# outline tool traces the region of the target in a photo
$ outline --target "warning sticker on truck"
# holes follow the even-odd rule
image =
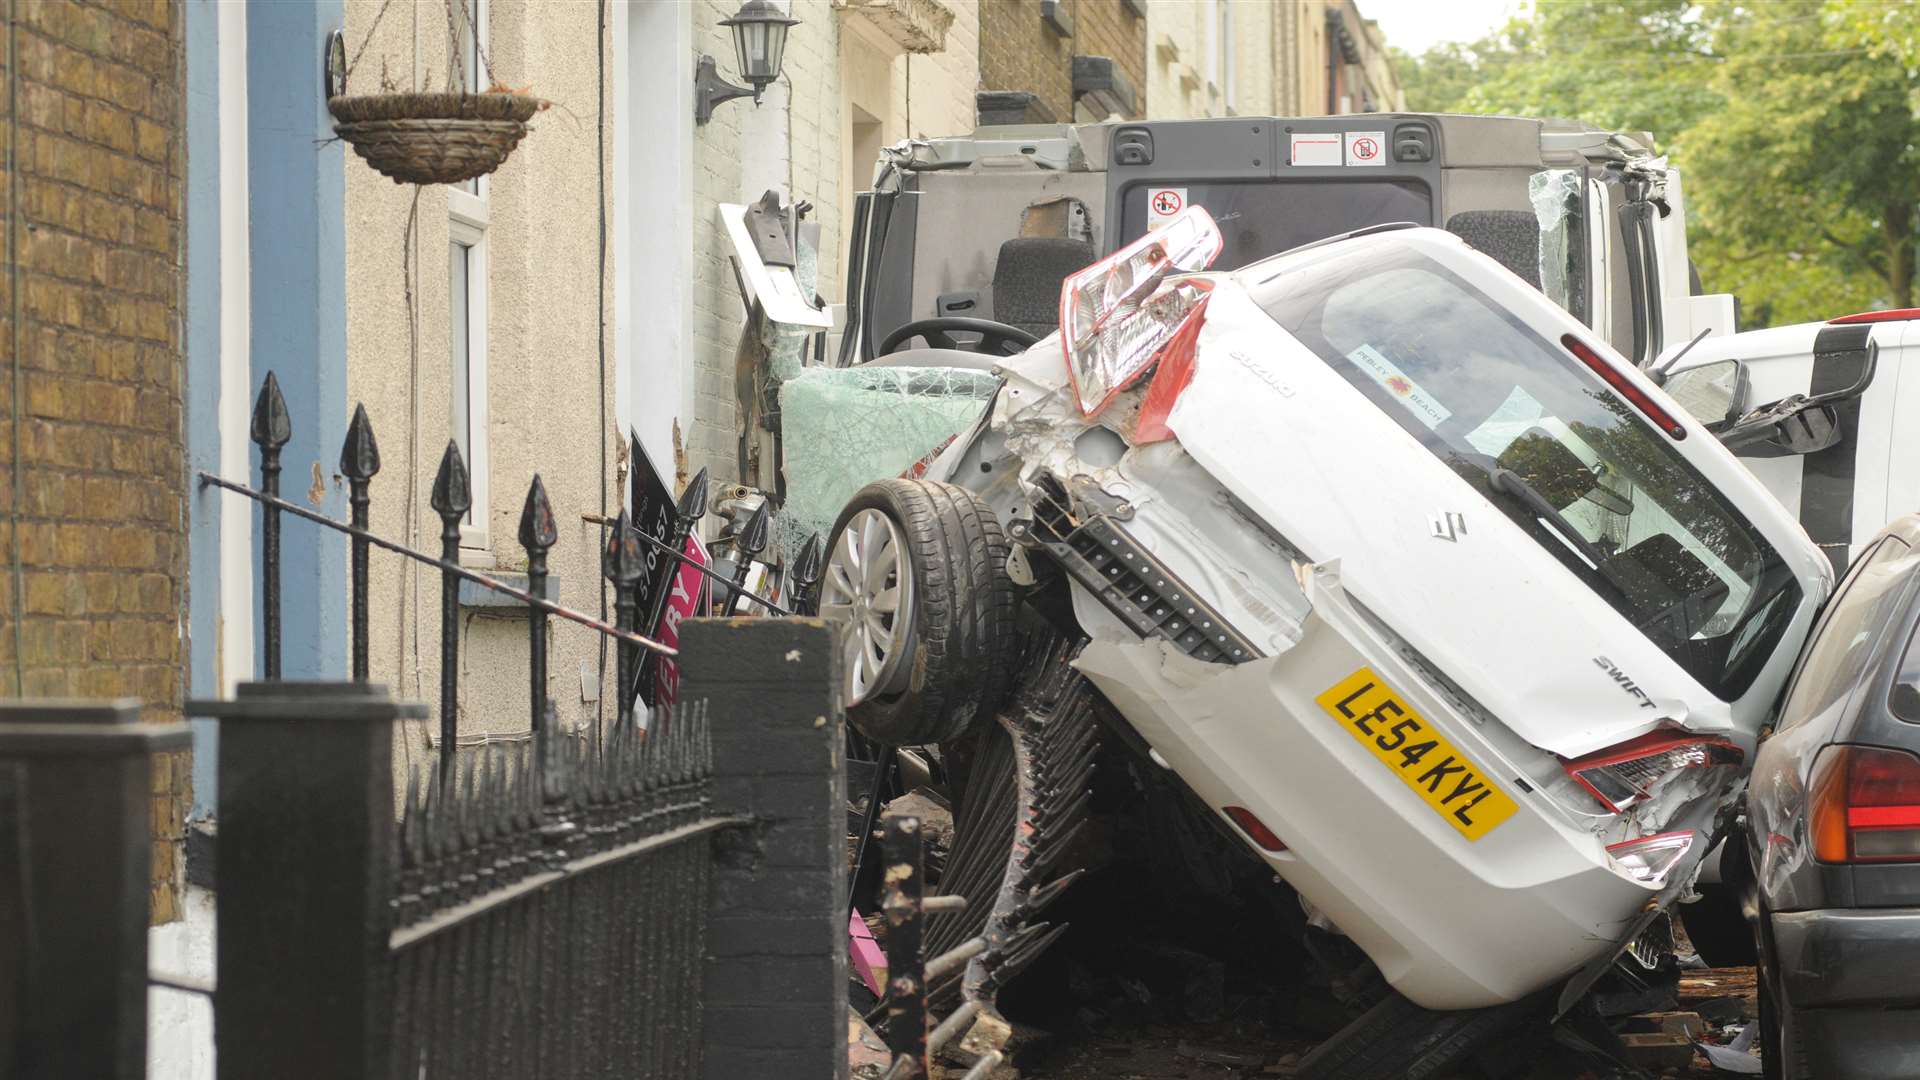
[[[1295,166],[1342,166],[1342,136],[1336,132],[1322,133],[1295,133],[1291,135],[1291,148],[1290,163]]]
[[[1350,132],[1345,135],[1346,166],[1380,166],[1385,164],[1384,145],[1385,131],[1373,131],[1371,132]]]
[[[1148,189],[1148,232],[1157,229],[1178,215],[1187,206],[1187,189],[1183,187],[1157,187]]]

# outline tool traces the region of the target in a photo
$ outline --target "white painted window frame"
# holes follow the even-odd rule
[[[486,201],[459,190],[449,190],[449,240],[465,252],[467,371],[466,417],[467,445],[462,447],[469,473],[472,508],[466,521],[461,524],[461,547],[490,552],[489,441],[487,312],[488,308]],[[459,418],[450,413],[455,398],[449,386],[450,425],[458,425]],[[449,356],[449,379],[458,378],[454,357]],[[449,314],[453,309],[453,298],[449,296]]]
[[[460,528],[462,549],[485,558],[491,556],[490,517],[489,399],[487,391],[490,356],[487,335],[489,267],[487,236],[490,214],[488,178],[483,176],[467,184],[447,186],[450,242],[465,250],[467,372],[466,417],[467,445],[462,448],[469,474],[471,510]],[[456,9],[471,14],[473,39],[458,30],[450,46],[465,52],[464,64],[471,89],[485,90],[485,75],[480,54],[489,45],[490,0],[465,0]],[[452,415],[453,392],[449,384],[449,423],[456,428],[460,419]],[[449,379],[457,377],[449,355]],[[453,309],[453,297],[449,296],[449,314]]]
[[[250,260],[248,147],[247,10],[244,4],[224,4],[217,7],[219,153],[217,171],[220,196],[219,298],[219,401],[217,407],[221,474],[231,477],[250,477],[252,447],[248,435],[253,396],[250,362]],[[216,672],[219,695],[231,697],[240,682],[251,679],[255,670],[254,599],[255,588],[251,510],[235,501],[225,505],[219,523],[220,572]]]

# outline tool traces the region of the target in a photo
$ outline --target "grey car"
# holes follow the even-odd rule
[[[1747,796],[1746,860],[1728,859],[1722,866],[1746,865],[1753,876],[1742,884],[1761,957],[1761,1007],[1767,1076],[1843,1080],[1920,1077],[1920,633],[1920,513],[1895,520],[1859,555],[1826,608],[1783,698],[1775,730],[1759,749]]]

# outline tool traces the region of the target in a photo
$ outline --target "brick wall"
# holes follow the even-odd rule
[[[1060,6],[1070,20],[1073,37],[1063,37],[1042,18],[1041,0],[981,0],[979,38],[981,89],[1033,92],[1057,122],[1073,122],[1071,59],[1074,55],[1103,56],[1113,59],[1133,85],[1139,110],[1133,118],[1144,115],[1146,90],[1146,21],[1121,0],[1069,0]]]
[[[1128,119],[1138,119],[1146,115],[1146,19],[1137,15],[1120,0],[1075,0],[1072,5],[1074,24],[1073,51],[1081,55],[1109,57],[1122,70],[1135,92],[1136,111]]]
[[[179,311],[182,85],[179,11],[159,0],[121,0],[100,4],[65,1],[17,5],[18,115],[4,115],[18,164],[0,180],[0,211],[22,210],[12,236],[19,258],[0,279],[0,500],[10,513],[0,525],[0,552],[19,554],[24,587],[17,590],[11,564],[0,569],[0,695],[139,697],[150,720],[179,718],[183,649],[178,623],[185,600],[184,479]],[[154,764],[154,919],[176,918],[182,826],[191,775],[183,754]]]
[[[1073,41],[1059,37],[1041,18],[1039,0],[982,0],[980,18],[981,89],[1033,92],[1057,122],[1072,120],[1070,61]]]

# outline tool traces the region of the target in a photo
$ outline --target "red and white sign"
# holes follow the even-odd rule
[[[661,643],[671,647],[678,646],[678,627],[681,621],[695,615],[704,607],[703,600],[707,587],[705,575],[696,567],[683,562],[673,583],[666,610],[654,636]],[[657,699],[659,703],[677,701],[678,669],[672,658],[661,656],[658,661]],[[711,565],[711,557],[698,536],[690,536],[684,549],[688,559],[703,568]]]
[[[1187,206],[1187,188],[1158,187],[1148,189],[1148,231],[1156,230],[1177,216]]]
[[[1322,133],[1292,133],[1290,145],[1290,163],[1294,166],[1341,166],[1342,143],[1340,134],[1336,132]]]
[[[1385,164],[1385,131],[1375,132],[1350,132],[1345,135],[1346,166],[1381,166]]]

